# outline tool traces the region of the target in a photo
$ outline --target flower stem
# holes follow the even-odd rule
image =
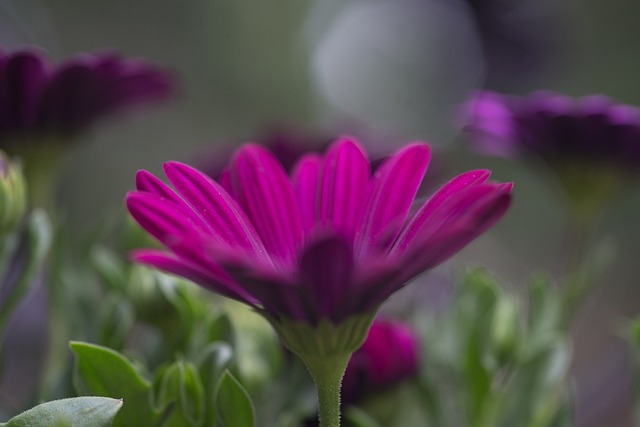
[[[315,382],[318,395],[318,401],[319,423],[320,427],[340,427],[340,397],[342,380],[351,354],[338,354],[327,357],[301,356]]]

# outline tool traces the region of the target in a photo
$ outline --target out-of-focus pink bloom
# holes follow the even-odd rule
[[[321,152],[326,150],[332,141],[331,137],[319,132],[306,131],[290,126],[274,126],[259,134],[253,141],[269,150],[278,160],[289,174],[297,162],[302,156],[311,152]],[[233,150],[227,147],[217,148],[200,153],[194,161],[201,171],[217,180],[226,167]]]
[[[486,91],[475,94],[464,108],[464,122],[473,140],[481,150],[505,156],[525,155],[535,153],[553,166],[562,167],[566,163],[584,162],[596,166],[612,166],[636,171],[640,166],[640,108],[615,103],[605,96],[595,95],[577,99],[551,92],[536,92],[527,97],[508,96]]]
[[[451,180],[410,216],[410,211],[430,158],[430,147],[423,143],[410,144],[388,158],[372,175],[366,152],[355,139],[344,137],[332,144],[325,155],[307,154],[300,159],[289,177],[272,153],[258,145],[248,144],[238,150],[218,182],[189,166],[175,162],[165,163],[164,170],[175,190],[144,170],[137,174],[137,190],[127,196],[128,209],[139,224],[163,244],[167,250],[140,250],[133,255],[137,261],[192,280],[208,289],[250,305],[271,319],[287,319],[315,325],[326,319],[336,324],[352,316],[372,314],[392,294],[414,277],[444,261],[485,231],[504,215],[510,203],[512,184],[487,181],[491,172],[484,170],[469,171]]]
[[[6,53],[0,52],[0,144],[5,144],[7,140],[50,132],[66,134],[75,132],[89,126],[98,117],[112,113],[131,105],[165,99],[173,90],[173,79],[167,71],[152,66],[140,59],[126,59],[115,53],[84,54],[73,57],[56,66],[50,63],[41,52],[32,49]]]
[[[271,152],[282,165],[289,175],[300,158],[309,153],[325,151],[334,140],[325,131],[307,131],[291,126],[281,125],[271,127],[258,135],[253,141],[263,146]],[[228,161],[232,154],[232,148],[228,147],[217,147],[213,150],[208,150],[203,153],[198,153],[194,159],[195,167],[217,180],[227,167]],[[375,154],[370,158],[373,173],[384,161],[390,152],[389,147],[385,147],[392,139],[389,135],[373,132],[356,123],[344,123],[339,128],[350,128],[360,133],[364,132],[369,142],[365,148],[371,156],[372,148]],[[421,186],[416,196],[418,198],[424,197],[435,191],[444,180],[450,159],[446,158],[446,153],[442,152],[438,154],[438,162],[431,161]],[[352,134],[351,132],[337,132],[341,133]],[[371,145],[370,140],[377,141]]]
[[[398,321],[376,319],[373,323],[366,340],[361,348],[354,353],[347,368],[343,382],[343,397],[345,402],[355,402],[367,392],[383,389],[397,384],[403,380],[414,377],[417,373],[419,368],[419,342],[417,337],[410,327]]]
[[[597,95],[577,99],[551,92],[537,92],[525,97],[510,96],[484,91],[474,95],[463,108],[463,121],[473,143],[483,152],[506,157],[528,157],[537,156],[545,161],[555,172],[571,196],[581,206],[600,204],[608,193],[616,191],[628,176],[637,175],[640,170],[640,109],[628,105],[616,104],[606,97]]]

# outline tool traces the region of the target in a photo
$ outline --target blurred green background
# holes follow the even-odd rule
[[[456,108],[473,89],[484,87],[524,94],[536,89],[550,89],[578,96],[600,92],[628,104],[640,105],[640,4],[637,0],[493,1],[519,27],[542,39],[542,63],[500,70],[488,61],[478,18],[464,0],[141,0],[133,1],[115,0],[1,0],[0,5],[0,46],[5,50],[27,45],[41,46],[56,60],[78,52],[114,49],[131,56],[143,57],[173,70],[180,85],[173,101],[133,114],[104,119],[73,148],[61,176],[58,197],[63,210],[79,235],[105,218],[122,211],[124,194],[133,187],[135,170],[143,168],[160,173],[162,162],[170,159],[193,161],[199,153],[259,137],[264,129],[274,125],[290,125],[313,132],[344,128],[344,123],[359,123],[354,133],[398,136],[376,139],[375,151],[390,151],[406,138],[423,138],[446,151],[451,174],[469,168],[484,167],[492,169],[497,179],[516,181],[515,204],[504,222],[453,260],[454,267],[480,262],[517,287],[534,270],[560,271],[567,217],[564,202],[552,179],[514,162],[475,156],[460,146],[461,138],[453,119]],[[575,324],[574,370],[579,395],[577,407],[580,426],[631,426],[630,389],[625,344],[616,334],[623,321],[639,312],[640,194],[639,184],[613,205],[602,220],[595,240],[612,239],[618,248],[614,264],[583,309]]]

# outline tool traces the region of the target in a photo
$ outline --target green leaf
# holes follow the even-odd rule
[[[255,413],[253,405],[248,394],[239,382],[235,379],[231,373],[227,370],[223,374],[217,388],[217,394],[216,405],[219,418],[223,427],[254,427]]]
[[[156,410],[164,412],[162,427],[202,426],[204,419],[204,391],[195,364],[179,361],[163,369],[157,374],[155,384]]]
[[[349,407],[345,413],[345,417],[348,426],[353,427],[380,427],[380,425],[370,416],[360,409],[353,407]]]
[[[106,427],[110,426],[114,417],[123,405],[122,400],[102,397],[78,397],[53,401],[42,404],[22,413],[5,423],[0,424],[4,427]]]
[[[105,247],[99,246],[91,249],[90,256],[90,260],[93,267],[102,281],[113,290],[122,290],[127,283],[127,276],[124,262],[112,251]]]
[[[16,305],[25,295],[35,281],[35,277],[42,266],[51,246],[52,240],[51,224],[45,212],[41,210],[34,210],[29,217],[25,236],[24,236],[26,248],[17,248],[18,252],[22,249],[25,251],[25,260],[15,284],[6,297],[4,302],[0,307],[0,333],[9,317]],[[6,254],[5,256],[11,257],[15,254]]]
[[[76,366],[74,378],[75,385],[79,393],[118,398],[124,399],[127,403],[114,422],[114,426],[156,427],[159,414],[151,409],[150,400],[151,384],[141,376],[134,366],[133,363],[117,352],[108,348],[83,342],[71,342],[70,346],[76,356]]]
[[[463,367],[467,383],[470,402],[470,425],[481,425],[485,404],[490,395],[491,377],[489,373],[483,364],[482,356],[479,347],[478,338],[472,335],[465,353],[466,353],[465,363]]]
[[[631,327],[631,335],[632,343],[639,348],[640,348],[640,319],[636,319],[632,322]]]
[[[191,426],[199,426],[203,424],[205,407],[204,396],[204,388],[197,369],[195,365],[191,363],[183,363],[181,367],[180,400],[182,411],[189,422]]]
[[[117,293],[111,292],[107,297],[105,302],[101,309],[100,339],[102,344],[113,349],[119,349],[123,348],[125,340],[135,320],[134,310],[130,301]]]
[[[277,375],[282,366],[283,347],[272,327],[265,318],[246,306],[232,301],[226,302],[227,312],[231,321],[235,335],[234,346],[235,350],[235,360],[244,386],[252,392],[269,386]]]
[[[559,294],[547,278],[540,276],[531,279],[528,289],[528,299],[529,303],[527,325],[528,332],[524,344],[524,356],[529,359],[534,357],[540,352],[544,352],[548,347],[554,343],[561,325],[561,299]]]
[[[232,341],[234,334],[233,326],[229,317],[226,313],[222,312],[220,313],[214,313],[208,320],[208,325],[206,333],[206,342],[210,343],[220,341]]]
[[[536,424],[529,423],[524,425],[547,426],[550,418],[557,410],[560,404],[567,400],[564,390],[570,360],[569,351],[563,337],[556,337],[554,344],[545,350],[538,353],[531,359],[519,365],[509,382],[509,387],[505,390],[503,402],[505,406],[501,410],[499,422],[492,423],[498,427],[507,427],[522,424],[524,420],[535,420]]]
[[[198,360],[199,374],[202,381],[204,393],[205,419],[204,426],[210,426],[214,425],[216,418],[216,407],[215,403],[216,399],[216,389],[222,373],[231,365],[233,356],[233,350],[229,344],[222,342],[215,342],[206,346],[201,353]]]

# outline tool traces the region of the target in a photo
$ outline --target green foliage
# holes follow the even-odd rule
[[[4,237],[6,233],[14,229],[23,218],[27,209],[27,193],[26,182],[20,162],[12,162],[4,152],[0,151],[0,237]]]
[[[569,350],[560,312],[561,297],[548,281],[541,278],[533,279],[528,287],[529,307],[520,306],[517,299],[507,293],[493,276],[480,268],[467,273],[451,310],[437,324],[441,326],[442,334],[438,333],[438,327],[431,330],[432,335],[428,336],[426,380],[432,381],[443,373],[452,379],[452,388],[443,390],[435,381],[431,386],[442,408],[445,399],[457,399],[458,408],[467,408],[454,416],[464,424],[475,427],[514,426],[540,427],[548,426],[567,401],[566,377],[569,361]],[[442,410],[443,419],[433,425],[450,425],[453,420],[446,418],[447,410]],[[518,316],[518,312],[527,312],[526,319]]]
[[[45,211],[35,210],[28,216],[24,230],[18,230],[13,234],[4,237],[0,244],[0,273],[3,278],[1,285],[10,289],[1,289],[5,295],[0,306],[0,336],[4,327],[14,309],[35,282],[36,277],[43,265],[51,247],[52,239],[51,225]]]
[[[368,415],[363,411],[355,407],[349,407],[344,414],[347,426],[352,427],[381,427],[372,417]]]
[[[111,427],[111,422],[123,405],[123,400],[100,397],[78,397],[53,401],[42,404],[22,413],[5,423],[0,423],[1,427]]]
[[[200,356],[198,363],[200,377],[203,382],[203,392],[205,405],[204,412],[204,426],[213,426],[217,417],[216,406],[215,404],[218,381],[221,377],[224,370],[231,366],[233,355],[233,351],[228,344],[221,342],[213,342],[205,347]]]
[[[89,394],[123,399],[126,404],[114,421],[113,426],[162,427],[252,427],[255,423],[253,404],[246,390],[227,368],[234,368],[234,353],[231,346],[223,342],[214,342],[205,347],[194,362],[182,359],[158,367],[153,374],[153,382],[142,376],[137,365],[121,354],[109,348],[81,342],[72,342],[71,347],[76,356],[75,383],[79,394]]]
[[[203,425],[205,413],[204,389],[197,369],[193,364],[179,360],[171,365],[159,369],[154,379],[154,406],[160,411],[164,411],[165,415],[162,425],[166,427],[195,426]]]
[[[80,394],[103,396],[124,399],[127,403],[124,408],[114,422],[114,426],[129,426],[150,427],[155,426],[160,418],[161,413],[152,408],[150,402],[151,383],[140,375],[136,366],[123,356],[115,351],[105,347],[79,342],[72,342],[70,345],[76,357],[76,367],[74,379],[75,386]]]
[[[210,342],[221,340],[226,341],[233,340],[231,324],[214,298],[192,283],[152,270],[143,266],[132,264],[114,252],[103,247],[95,247],[91,253],[91,262],[106,294],[107,304],[103,309],[97,342],[119,350],[124,349],[128,335],[134,325],[144,325],[145,329],[154,332],[145,340],[136,340],[142,344],[134,349],[142,353],[154,367],[167,362],[177,353],[193,356]]]
[[[229,371],[225,371],[222,376],[217,388],[217,392],[216,405],[220,422],[222,427],[255,427],[255,412],[251,401],[246,391],[242,386]]]
[[[640,421],[640,317],[635,318],[637,319],[632,320],[628,326],[628,329],[624,331],[624,335],[629,343],[632,358],[633,378],[633,381],[634,419],[637,425]]]
[[[361,409],[376,417],[377,423],[399,427],[411,427],[417,425],[435,427],[464,425],[471,427],[565,427],[572,424],[571,395],[567,378],[570,356],[570,349],[563,314],[563,295],[545,277],[533,277],[525,289],[526,299],[506,289],[494,276],[482,269],[473,269],[466,273],[449,306],[438,314],[425,313],[413,323],[418,324],[423,341],[422,370],[418,379],[408,386],[411,393],[407,395],[397,390],[395,394],[385,394],[392,411],[385,414],[380,413],[381,405],[374,397],[363,403]],[[412,413],[415,408],[422,408],[422,414]],[[359,417],[351,422],[358,427]]]

